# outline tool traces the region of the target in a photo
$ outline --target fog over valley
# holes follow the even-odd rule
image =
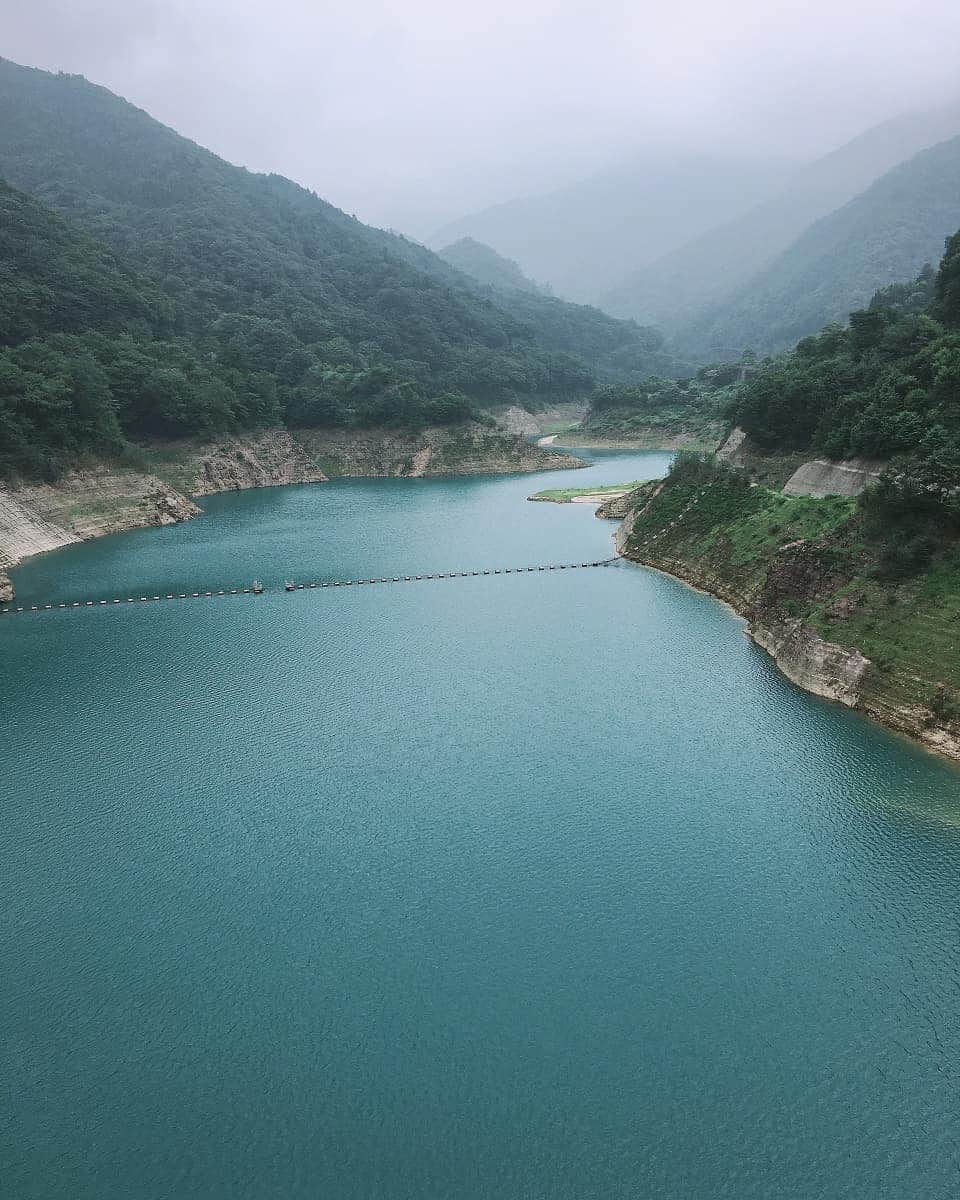
[[[369,222],[427,238],[452,220],[496,203],[556,189],[646,152],[799,162],[824,154],[882,119],[945,102],[959,86],[960,10],[951,0],[860,0],[765,3],[760,0],[685,0],[666,6],[607,0],[493,0],[481,5],[448,4],[440,0],[358,0],[350,5],[294,0],[4,0],[0,54],[26,64],[84,74],[234,162],[287,175]]]

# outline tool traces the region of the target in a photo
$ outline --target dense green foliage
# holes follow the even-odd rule
[[[765,362],[743,387],[733,407],[733,417],[760,447],[768,450],[820,452],[832,459],[861,456],[892,460],[878,488],[870,489],[863,499],[864,512],[877,537],[899,543],[902,553],[891,543],[891,559],[899,554],[906,566],[922,561],[924,541],[933,522],[955,523],[960,517],[960,289],[960,234],[951,239],[939,274],[926,268],[914,284],[892,286],[877,294],[869,308],[852,314],[848,328],[835,325],[801,342],[791,355]]]
[[[122,267],[106,248],[79,234],[58,217],[0,180],[0,346],[10,346],[52,332],[77,332],[93,327],[138,333],[172,329],[175,307],[160,289]]]
[[[818,336],[804,339],[790,355],[765,362],[742,387],[734,409],[735,419],[761,447],[773,450],[814,450],[836,459],[850,456],[931,458],[945,440],[955,441],[960,435],[960,322],[954,309],[951,275],[957,266],[949,257],[939,276],[927,268],[914,285],[892,287],[878,294],[869,308],[852,314],[847,328],[831,324]],[[934,319],[935,311],[948,320],[946,324]]]
[[[722,421],[738,383],[750,367],[750,360],[743,363],[719,364],[703,368],[690,378],[678,380],[650,377],[636,384],[608,384],[597,388],[582,427],[583,432],[597,438],[628,439],[633,435],[658,430],[666,436],[682,432],[690,433]]]
[[[116,420],[123,432],[182,433],[231,428],[286,417],[292,424],[411,425],[464,419],[475,403],[511,403],[589,394],[598,373],[620,379],[663,362],[658,334],[598,312],[534,293],[495,292],[470,280],[423,247],[360,223],[286,179],[253,175],[220,160],[106,91],[76,76],[55,76],[0,60],[0,175],[78,226],[72,229],[46,211],[15,200],[18,224],[0,245],[0,308],[8,347],[38,336],[67,332],[81,338],[72,348],[107,373]],[[4,452],[6,463],[49,472],[81,443],[60,430],[66,409],[56,418],[56,438],[45,415],[9,414],[4,421],[19,431]],[[124,333],[124,348],[107,348],[102,336]],[[72,352],[62,340],[54,352],[60,365]],[[42,394],[12,384],[7,395]]]
[[[922,152],[886,174],[854,200],[816,223],[740,290],[718,306],[691,319],[677,334],[677,345],[682,351],[708,358],[736,356],[747,347],[765,354],[786,349],[834,321],[845,321],[848,313],[867,304],[877,289],[912,276],[941,253],[944,239],[960,226],[960,136]]]
[[[176,334],[177,306],[155,284],[120,265],[112,253],[33,200],[0,182],[0,472],[22,471],[52,478],[68,460],[86,451],[118,451],[130,436],[201,434],[280,421],[277,380],[265,373],[240,368],[213,342]]]

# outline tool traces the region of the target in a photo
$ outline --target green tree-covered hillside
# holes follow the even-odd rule
[[[436,396],[458,392],[480,402],[514,401],[545,394],[580,394],[591,387],[595,375],[662,363],[657,334],[593,310],[538,296],[491,295],[423,247],[364,225],[286,179],[255,175],[215,157],[109,92],[75,76],[53,75],[0,60],[0,175],[81,226],[85,232],[111,248],[124,263],[149,276],[177,306],[178,332],[212,338],[232,356],[251,360],[272,375],[282,359],[284,388],[308,387],[319,365],[352,372],[380,366]],[[307,396],[296,399],[301,414],[310,405]]]
[[[215,341],[176,331],[182,320],[175,304],[155,283],[121,265],[114,254],[32,198],[0,182],[0,474],[19,472],[52,478],[72,459],[87,452],[117,452],[132,438],[159,435],[205,434],[280,421],[277,379],[264,372],[231,364]]]
[[[960,232],[950,239],[939,273],[927,268],[913,284],[891,286],[877,294],[869,307],[851,314],[849,326],[830,325],[817,336],[804,339],[790,355],[764,362],[741,388],[732,410],[734,418],[761,448],[782,451],[813,451],[834,459],[858,455],[892,460],[893,466],[870,501],[892,514],[916,519],[928,512],[960,520],[957,489],[960,485]]]

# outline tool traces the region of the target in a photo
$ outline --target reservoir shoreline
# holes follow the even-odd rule
[[[881,728],[955,765],[960,765],[960,739],[955,730],[935,719],[933,714],[875,702],[861,685],[865,675],[874,665],[857,650],[826,641],[799,620],[766,620],[757,604],[741,594],[716,574],[708,573],[678,559],[658,560],[642,554],[628,544],[636,512],[636,508],[626,513],[614,535],[617,552],[623,560],[667,576],[725,606],[744,626],[744,634],[771,660],[783,676],[802,691],[856,711]]]
[[[194,518],[203,512],[194,500],[228,491],[324,482],[344,478],[472,476],[538,472],[582,467],[586,464],[568,454],[533,445],[525,437],[474,425],[426,429],[419,433],[384,430],[342,431],[306,431],[268,430],[257,435],[227,438],[208,443],[163,443],[143,448],[141,463],[95,461],[48,484],[0,482],[0,603],[11,603],[16,595],[10,572],[28,560],[72,544],[141,528],[167,526]]]

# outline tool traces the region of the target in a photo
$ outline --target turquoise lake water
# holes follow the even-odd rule
[[[11,1200],[435,1200],[775,1200],[936,1200],[960,1193],[960,772],[848,712],[796,691],[744,637],[742,623],[716,602],[658,574],[623,564],[602,569],[23,615],[0,619],[0,759],[3,781],[0,850],[0,1195]],[[318,578],[422,573],[607,557],[613,529],[588,507],[525,503],[532,490],[647,477],[665,470],[664,455],[599,454],[589,471],[483,479],[354,481],[211,497],[200,520],[73,547],[27,564],[14,575],[23,604]]]

